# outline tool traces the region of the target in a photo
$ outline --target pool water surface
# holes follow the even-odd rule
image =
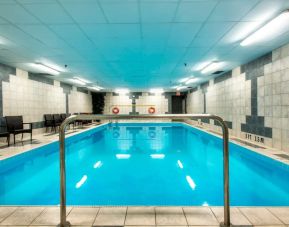
[[[223,205],[223,163],[222,140],[219,138],[182,123],[120,123],[116,124],[106,124],[68,138],[66,142],[67,188],[67,204],[72,205],[182,205],[214,206]],[[0,205],[59,205],[59,157],[58,142],[55,142],[0,162]],[[235,144],[230,143],[230,181],[231,205],[242,206],[289,206],[289,166],[261,155]]]

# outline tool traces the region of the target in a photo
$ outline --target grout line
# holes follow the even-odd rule
[[[126,207],[126,211],[124,220],[123,225],[124,226],[126,221],[128,209],[128,207]]]
[[[241,209],[240,207],[238,208],[237,206],[237,208],[240,212],[249,222],[253,227],[253,224],[247,216]],[[245,206],[245,208],[246,208],[246,207]]]
[[[271,211],[270,210],[267,206],[265,209],[269,211],[268,212],[272,214],[276,219],[277,217],[277,221],[278,219],[281,223],[286,225],[286,223],[281,220],[278,216],[279,215],[276,215]]]
[[[208,207],[213,215],[219,224],[219,222],[222,222],[220,221],[219,220],[214,212],[213,213],[212,207]],[[231,216],[231,212],[230,213],[230,218]],[[231,207],[230,210],[231,211]]]
[[[153,210],[154,208],[155,221],[155,225],[157,225],[157,220],[156,207],[154,205]]]
[[[244,215],[243,211],[242,213],[240,207],[236,207],[236,208],[245,219],[252,225],[253,225],[249,219],[246,215]]]
[[[183,214],[184,214],[187,225],[188,227],[189,225],[186,214],[184,210],[184,207],[182,207]]]
[[[98,209],[94,218],[92,225],[93,226],[100,211],[101,207],[98,207]]]
[[[5,217],[4,218],[0,223],[0,224],[5,221],[8,217],[12,216],[12,213],[13,215],[16,211],[17,209],[18,211],[19,207],[15,207],[17,208]]]
[[[39,215],[34,218],[30,223],[31,224],[27,224],[30,225],[39,217],[48,209],[45,207],[44,208],[39,214]]]

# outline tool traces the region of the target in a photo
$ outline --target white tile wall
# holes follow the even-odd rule
[[[92,113],[92,98],[90,93],[88,94],[86,94],[82,92],[78,92],[74,86],[73,89],[69,95],[68,97],[69,103],[69,112],[72,113]]]
[[[168,112],[168,101],[165,97],[164,95],[149,95],[149,94],[144,92],[136,101],[136,111],[140,113],[138,114],[148,114],[148,109],[151,107],[155,108],[155,114],[166,114],[164,113]]]
[[[60,86],[60,82],[56,81],[51,85],[28,79],[28,72],[18,69],[16,71],[16,75],[10,75],[9,82],[2,82],[3,102],[3,116],[14,115],[23,115],[24,121],[27,122],[36,122],[43,121],[43,114],[66,113],[66,98],[62,88]],[[75,87],[69,96],[69,108],[70,112],[92,112],[92,106],[91,95],[76,91]]]
[[[34,122],[43,121],[43,114],[48,113],[61,113],[65,112],[65,95],[61,87],[57,87],[47,84],[42,83],[24,78],[20,75],[14,76],[10,75],[10,82],[3,82],[3,115],[23,115],[24,121],[29,122]]]
[[[144,92],[143,92],[141,96],[139,96],[136,100],[136,112],[139,112],[139,114],[148,114],[148,108],[150,107],[154,107],[156,111],[155,110],[155,114],[164,114],[169,111],[168,110],[168,101],[165,97],[165,95],[149,95],[148,93]],[[104,114],[112,114],[112,109],[115,107],[119,108],[120,111],[119,114],[129,114],[132,110],[132,99],[130,99],[128,95],[125,95],[113,96],[113,93],[106,93],[105,100]]]
[[[265,126],[272,127],[273,131],[272,139],[265,138],[265,145],[284,150],[289,152],[289,50],[289,44],[288,44],[272,52],[273,58],[273,62],[264,66],[264,76],[258,78],[258,115],[265,117]],[[241,123],[246,123],[246,115],[251,115],[251,80],[245,80],[245,74],[241,74],[240,67],[238,67],[232,71],[232,78],[216,84],[214,84],[212,79],[206,95],[207,109],[207,113],[215,114],[224,118],[225,120],[233,122],[233,129],[229,132],[233,135],[238,137],[245,138],[245,133],[241,132]],[[203,113],[203,96],[200,88],[198,91],[188,95],[187,104],[187,109],[188,113]],[[216,126],[210,125],[209,127],[218,130]]]
[[[132,108],[131,106],[132,102],[128,95],[125,95],[113,96],[113,93],[106,93],[105,98],[104,114],[112,114],[112,109],[115,107],[119,108],[119,114],[129,114],[130,111],[131,113]]]

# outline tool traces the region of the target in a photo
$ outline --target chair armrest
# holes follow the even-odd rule
[[[23,123],[23,125],[28,124],[31,130],[32,128],[32,123]]]

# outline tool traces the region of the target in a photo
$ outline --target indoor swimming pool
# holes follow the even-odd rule
[[[213,206],[223,205],[223,162],[222,139],[183,123],[116,123],[111,124],[105,124],[70,137],[66,141],[67,195],[67,205],[141,205],[176,206],[180,205]],[[10,158],[0,161],[0,205],[59,205],[59,158],[58,141]],[[230,180],[231,206],[289,206],[289,181],[283,179],[289,179],[289,166],[254,152],[230,142]]]

